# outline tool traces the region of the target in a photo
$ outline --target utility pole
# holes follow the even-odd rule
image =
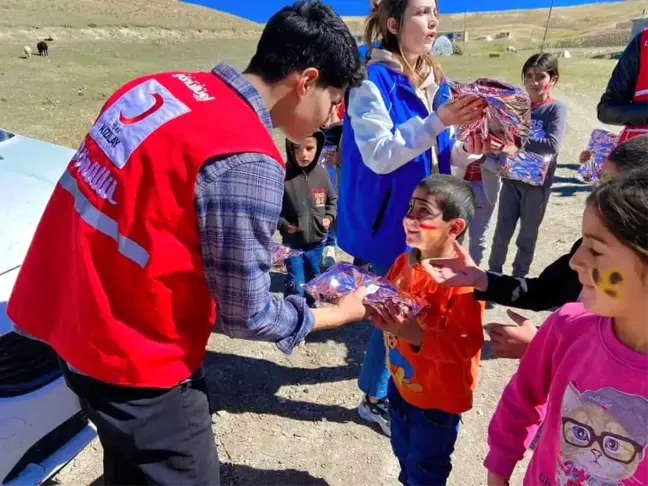
[[[468,10],[467,8],[464,15],[464,19],[463,38],[463,51],[465,55],[466,53],[466,47],[467,27],[467,16]]]
[[[546,25],[543,38],[540,52],[543,53],[547,36],[549,26],[552,13],[553,6],[554,4],[554,0],[551,0],[550,8],[549,11]]]

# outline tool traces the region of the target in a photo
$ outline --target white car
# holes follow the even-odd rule
[[[47,345],[16,333],[6,314],[6,306],[21,265],[43,211],[57,182],[75,151],[71,149],[0,130],[0,484],[38,485],[48,479],[86,447],[96,437],[96,431],[81,409],[78,398],[67,387],[58,367],[57,356]]]

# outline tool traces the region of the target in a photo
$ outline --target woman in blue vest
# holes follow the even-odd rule
[[[455,141],[452,126],[467,123],[477,119],[485,108],[483,101],[468,97],[451,101],[448,86],[441,84],[442,72],[430,53],[435,38],[438,14],[435,0],[375,0],[366,25],[365,39],[368,50],[367,81],[349,92],[342,137],[340,200],[338,220],[339,246],[358,260],[370,263],[375,273],[384,275],[395,260],[406,248],[402,219],[406,215],[411,194],[419,181],[435,172],[449,174],[451,165],[465,166],[479,158],[485,147],[475,138],[465,144]],[[385,402],[389,375],[385,363],[385,351],[382,332],[373,331],[358,384],[366,395],[359,409],[361,417],[379,424],[388,436],[390,425]],[[375,42],[379,42],[379,48],[373,48]]]

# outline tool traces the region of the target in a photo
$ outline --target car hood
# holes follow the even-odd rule
[[[76,150],[14,134],[11,138],[0,138],[0,276],[20,266],[25,256],[32,238],[41,216],[57,182]]]

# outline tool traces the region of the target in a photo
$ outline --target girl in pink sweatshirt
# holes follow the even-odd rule
[[[489,486],[507,485],[516,463],[522,459],[540,424],[545,423],[524,479],[524,484],[532,486],[629,486],[648,485],[648,293],[648,169],[643,168],[624,177],[600,185],[588,198],[582,222],[583,243],[569,263],[578,272],[583,288],[580,303],[566,305],[549,317],[526,352],[517,371],[506,388],[490,424],[488,441],[490,450],[485,460]]]

